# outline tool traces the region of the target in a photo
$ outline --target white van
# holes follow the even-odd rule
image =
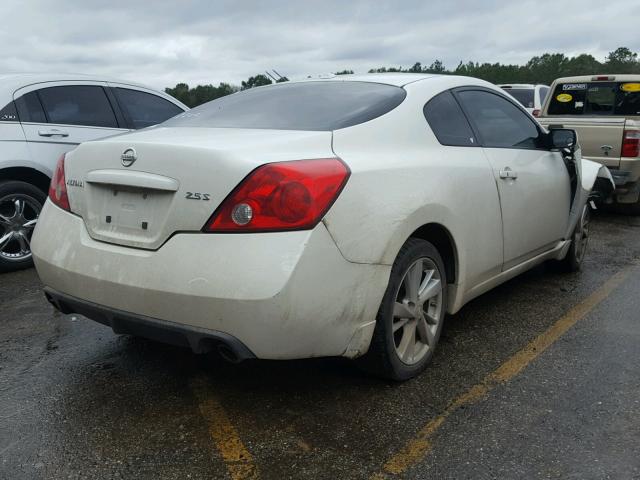
[[[549,91],[549,86],[545,85],[525,84],[502,84],[498,86],[508,93],[524,106],[527,111],[537,118],[540,114],[546,97]]]

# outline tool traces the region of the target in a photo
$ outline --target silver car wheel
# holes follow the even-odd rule
[[[406,271],[396,294],[393,311],[392,330],[395,349],[398,358],[407,365],[413,365],[421,361],[436,344],[436,336],[442,315],[443,299],[441,277],[438,267],[431,259],[424,257],[415,261]]]
[[[581,263],[585,255],[589,238],[590,211],[588,205],[585,205],[581,216],[574,234],[573,241],[575,245],[574,250],[577,263]]]
[[[31,257],[31,249],[30,245],[31,237],[42,207],[39,201],[29,195],[21,194],[12,194],[4,197],[0,198],[0,258],[10,261],[24,261]]]

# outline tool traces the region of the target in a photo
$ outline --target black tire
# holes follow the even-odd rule
[[[0,183],[0,215],[4,216],[0,218],[0,239],[4,238],[14,227],[2,219],[14,218],[15,210],[13,204],[17,198],[25,203],[24,209],[26,218],[24,223],[38,217],[47,197],[45,193],[38,188],[28,183],[20,181],[6,181]],[[8,272],[28,268],[34,265],[32,259],[29,245],[28,254],[21,253],[20,243],[12,238],[10,241],[0,246],[0,272]],[[29,242],[34,228],[31,226],[22,230],[22,231]]]
[[[588,244],[589,227],[591,215],[591,210],[588,202],[584,208],[583,213],[575,228],[571,238],[571,244],[565,257],[559,262],[560,270],[567,272],[576,272],[580,270],[583,264]]]
[[[424,240],[414,238],[410,238],[401,249],[393,265],[388,286],[380,306],[377,316],[377,321],[370,347],[367,353],[356,361],[361,368],[371,374],[396,381],[403,381],[411,378],[422,372],[432,359],[443,325],[447,302],[447,280],[443,261],[437,249],[430,243]],[[412,364],[407,364],[399,356],[393,331],[394,313],[394,308],[398,296],[404,287],[403,281],[409,270],[419,259],[428,259],[436,268],[441,287],[440,307],[437,316],[437,323],[433,325],[435,331],[433,344],[417,362]],[[418,329],[416,335],[421,336]]]

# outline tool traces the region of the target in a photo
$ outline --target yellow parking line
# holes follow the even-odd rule
[[[199,409],[208,426],[209,432],[217,448],[220,453],[232,480],[259,479],[259,473],[252,456],[243,443],[237,431],[230,421],[226,412],[217,399],[214,392],[205,377],[201,376],[194,379],[191,383],[191,388],[199,403]]]
[[[585,299],[570,310],[543,333],[537,337],[477,384],[458,397],[439,415],[425,425],[399,452],[394,455],[384,464],[382,472],[375,474],[370,478],[377,480],[386,478],[388,474],[396,475],[401,474],[424,458],[432,448],[431,438],[448,417],[461,407],[474,403],[485,397],[487,393],[498,385],[508,381],[514,377],[559,338],[570,328],[583,318],[625,280],[635,265],[631,265],[612,276],[604,284]]]

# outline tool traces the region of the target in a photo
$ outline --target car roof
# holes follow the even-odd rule
[[[390,72],[386,73],[354,74],[335,75],[312,77],[300,80],[294,81],[294,83],[321,81],[342,81],[365,82],[378,83],[392,85],[401,87],[410,83],[435,77],[441,77],[442,75],[433,74],[411,73],[403,73]]]

